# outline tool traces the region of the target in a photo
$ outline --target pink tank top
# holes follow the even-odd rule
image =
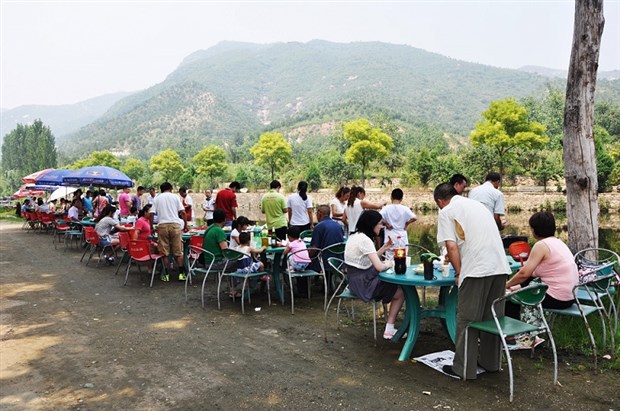
[[[555,237],[550,237],[540,240],[548,247],[550,252],[548,258],[544,259],[537,267],[534,272],[535,276],[540,277],[543,283],[549,286],[547,294],[556,299],[562,301],[569,301],[574,299],[572,291],[574,287],[578,282],[578,270],[572,254],[570,250],[562,241]]]

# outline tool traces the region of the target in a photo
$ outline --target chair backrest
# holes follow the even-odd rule
[[[85,226],[84,229],[84,240],[88,243],[94,245],[98,245],[99,243],[99,237],[97,233],[96,232],[94,227]]]
[[[509,255],[513,257],[516,261],[520,261],[522,267],[524,263],[528,258],[531,250],[529,243],[522,241],[517,241],[509,244],[508,251]]]
[[[345,242],[339,242],[341,243],[336,243],[326,247],[321,250],[324,255],[328,255],[328,257],[335,255],[343,255],[345,250],[346,244]]]
[[[304,230],[304,231],[300,233],[300,237],[299,238],[303,240],[309,238],[311,238],[313,233],[313,230]]]
[[[316,269],[319,268],[321,272],[325,272],[324,267],[322,256],[321,249],[313,247],[307,247],[309,248],[298,250],[288,254],[286,259],[287,267],[292,270],[291,261],[295,259],[296,255],[298,259],[301,257],[305,259],[307,257],[309,261],[308,265],[312,265],[312,269]],[[315,263],[318,259],[318,266],[316,266]]]
[[[195,259],[199,258],[200,254],[202,253],[202,249],[203,243],[204,240],[202,236],[194,235],[190,237],[189,241],[189,257],[193,259]]]
[[[333,270],[331,271],[335,273],[343,279],[346,279],[346,275],[344,271],[345,265],[344,261],[342,259],[334,257],[329,257],[327,260],[329,267]]]
[[[127,250],[129,245],[130,239],[129,233],[127,232],[119,232],[118,234],[119,242],[121,249],[126,250]]]
[[[69,228],[69,226],[65,220],[61,219],[56,219],[54,222],[55,227],[58,228],[64,229],[65,228]]]
[[[596,292],[607,292],[612,285],[612,281],[616,279],[615,273],[606,274],[594,277],[583,282],[574,287],[573,294],[577,300],[577,294],[578,288],[590,289]]]
[[[616,271],[620,271],[620,256],[615,252],[607,249],[599,248],[587,248],[576,253],[574,258],[576,263],[580,269],[587,268],[595,268],[601,266],[606,266],[610,265],[605,273],[611,273],[615,267]]]
[[[545,296],[548,286],[543,283],[533,282],[528,286],[507,294],[505,298],[508,298],[515,303],[522,305],[533,306],[540,304],[543,300]]]
[[[235,261],[240,260],[247,257],[251,257],[249,255],[239,251],[228,248],[225,249],[221,251],[225,259],[229,261]]]
[[[148,240],[130,240],[128,246],[127,250],[129,254],[132,258],[139,259],[146,257],[150,258],[151,254],[150,249],[150,244]]]
[[[54,220],[53,218],[53,214],[49,213],[44,213],[43,211],[40,215],[41,222],[45,224],[52,224]]]

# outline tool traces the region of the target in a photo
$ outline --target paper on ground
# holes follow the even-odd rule
[[[450,350],[446,350],[444,351],[438,352],[425,355],[420,357],[414,358],[417,362],[420,362],[440,372],[453,378],[460,378],[457,376],[453,376],[444,372],[442,369],[444,365],[452,365],[454,357],[454,352]],[[479,367],[477,369],[477,376],[485,372],[485,370]]]
[[[508,348],[510,351],[532,349],[531,342],[531,337],[528,335],[524,335],[516,339],[516,344],[512,345],[513,344],[508,344]],[[545,341],[545,340],[537,336],[536,335],[534,347],[536,347]]]

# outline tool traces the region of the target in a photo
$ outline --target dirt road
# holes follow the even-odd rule
[[[322,300],[298,300],[294,317],[288,305],[268,305],[265,295],[257,295],[242,316],[239,303],[226,298],[218,312],[214,280],[209,279],[206,309],[200,307],[199,288],[191,288],[189,302],[185,301],[182,283],[156,281],[152,289],[148,287],[146,276],[134,271],[127,286],[122,287],[122,276],[114,276],[114,267],[80,264],[81,250],[55,250],[50,235],[22,232],[20,225],[0,222],[0,409],[7,410],[153,410],[314,409],[403,410],[434,409],[568,409],[601,410],[620,409],[619,388],[620,372],[608,370],[598,376],[577,366],[590,360],[560,355],[560,387],[552,387],[552,367],[548,348],[539,349],[533,361],[525,351],[516,354],[516,400],[512,407],[508,401],[508,372],[481,376],[478,381],[464,383],[445,376],[421,364],[396,361],[402,344],[383,341],[373,344],[372,323],[354,322],[339,331],[334,327],[335,313],[330,314],[328,342],[324,342]],[[426,322],[413,353],[417,356],[454,347],[436,320]]]

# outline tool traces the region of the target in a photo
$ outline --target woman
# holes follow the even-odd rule
[[[373,203],[364,200],[366,194],[364,188],[362,187],[353,186],[345,209],[343,215],[343,221],[348,230],[349,234],[354,232],[356,227],[357,223],[359,217],[365,209],[378,210],[382,208],[386,203],[381,204]]]
[[[103,210],[96,221],[95,231],[99,237],[101,247],[111,246],[111,253],[103,256],[110,264],[114,264],[114,257],[115,253],[114,249],[118,246],[119,240],[117,236],[113,236],[113,230],[120,231],[130,231],[134,228],[125,227],[120,225],[118,220],[112,218],[116,211],[115,206],[108,205]]]
[[[376,251],[374,244],[374,240],[379,234],[382,228],[382,217],[379,212],[372,210],[366,210],[360,216],[357,222],[355,233],[350,236],[346,244],[344,256],[347,270],[348,285],[351,292],[356,296],[366,302],[373,300],[383,300],[383,303],[391,303],[385,330],[383,335],[384,339],[391,339],[397,332],[394,325],[398,313],[404,301],[404,295],[401,287],[394,284],[384,282],[379,279],[378,273],[394,266],[394,261],[381,262],[380,257],[392,244],[391,239]]]
[[[151,204],[146,204],[138,213],[138,218],[135,223],[134,228],[132,235],[132,239],[137,240],[148,240],[151,235],[151,226],[149,218],[149,211],[152,206]]]
[[[93,206],[94,210],[93,213],[94,217],[98,218],[102,218],[102,214],[101,214],[106,207],[110,204],[109,200],[106,195],[105,191],[102,189],[100,190],[99,191],[99,195],[93,201]]]
[[[335,198],[330,202],[330,217],[337,222],[344,228],[344,224],[342,220],[347,202],[350,196],[350,188],[342,186],[335,194]]]
[[[289,227],[298,227],[302,232],[313,228],[313,219],[312,210],[313,206],[312,199],[307,194],[308,184],[304,181],[298,182],[297,193],[291,194],[287,199],[287,203],[289,223]]]
[[[532,232],[537,241],[534,245],[527,260],[524,265],[506,285],[507,289],[530,281],[533,277],[537,277],[549,287],[542,303],[543,308],[565,309],[569,307],[574,303],[573,288],[578,282],[578,270],[570,250],[562,241],[555,237],[556,225],[553,214],[546,211],[535,213],[530,217],[529,222]],[[506,303],[506,314],[515,318],[519,318],[519,305]]]

